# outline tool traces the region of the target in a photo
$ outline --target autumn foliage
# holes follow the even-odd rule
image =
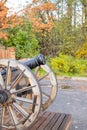
[[[5,34],[2,32],[1,31],[2,29],[7,28],[8,24],[7,26],[7,20],[6,16],[8,11],[8,8],[5,7],[5,1],[1,0],[3,1],[0,1],[0,38],[6,38],[6,34]]]
[[[39,1],[41,0],[33,0],[32,4],[27,6],[27,8],[25,10],[26,18],[30,20],[31,23],[32,21],[34,31],[39,32],[41,32],[43,35],[45,31],[50,32],[54,25],[53,24],[54,14],[53,13],[56,9],[56,7],[54,3],[49,2],[43,3]]]
[[[55,4],[50,2],[45,2],[47,3],[42,2],[39,0],[33,0],[32,3],[33,4],[28,4],[26,8],[22,10],[21,11],[25,19],[26,19],[30,22],[32,23],[32,29],[37,32],[41,32],[43,35],[45,31],[50,32],[54,25],[53,24],[53,20],[54,18],[53,11],[57,10],[56,9]],[[1,0],[0,3],[0,38],[7,38],[7,35],[4,30],[5,30],[9,27],[11,27],[11,28],[19,24],[19,25],[22,24],[23,24],[23,19],[21,15],[17,15],[17,13],[9,16],[6,14],[8,14],[8,10],[9,10],[6,6],[6,2],[5,0]]]
[[[23,22],[21,17],[17,16],[16,14],[8,16],[8,10],[9,10],[6,6],[6,1],[5,0],[1,0],[0,3],[0,38],[2,38],[6,39],[8,36],[7,32],[6,34],[6,29],[10,27],[13,27]]]
[[[5,2],[3,1],[4,0],[0,1],[0,30],[2,28],[6,28],[7,26],[7,20],[6,16],[8,11],[8,9],[5,5]]]

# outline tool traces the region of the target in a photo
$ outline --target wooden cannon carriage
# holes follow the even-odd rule
[[[45,111],[54,100],[56,96],[58,87],[57,81],[55,76],[52,70],[46,63],[45,57],[41,54],[40,53],[37,57],[30,59],[24,62],[20,62],[15,60],[9,59],[0,59],[0,116],[1,114],[0,123],[0,128],[10,129],[23,130],[30,126],[34,121],[37,117],[40,111]],[[40,73],[42,70],[44,75],[42,76],[41,77]]]

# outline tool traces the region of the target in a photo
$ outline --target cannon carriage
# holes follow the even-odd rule
[[[25,62],[9,59],[0,59],[0,69],[1,67],[0,76],[0,116],[1,114],[0,121],[0,126],[1,128],[10,129],[23,130],[30,126],[34,121],[37,117],[40,112],[46,110],[54,100],[56,96],[58,88],[57,80],[52,70],[46,63],[45,57],[41,54],[40,53],[37,57],[23,61]],[[44,75],[42,76],[39,74],[42,70]]]

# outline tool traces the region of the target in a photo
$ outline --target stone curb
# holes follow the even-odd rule
[[[78,80],[87,81],[87,77],[74,77],[62,76],[57,76],[57,79],[62,80]]]

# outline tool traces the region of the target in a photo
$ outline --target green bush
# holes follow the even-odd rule
[[[87,61],[82,59],[77,59],[71,56],[59,54],[59,56],[51,59],[51,65],[56,74],[65,73],[70,75],[71,73],[71,75],[76,74],[80,75],[86,73],[87,71]]]
[[[12,29],[9,29],[8,32],[8,36],[9,36],[7,40],[3,42],[4,45],[8,47],[8,46],[12,46],[16,48],[16,57],[17,59],[24,58],[32,57],[38,54],[40,50],[40,48],[38,42],[35,37],[34,33],[32,32],[31,27],[30,25],[25,25],[22,27],[19,26]]]

